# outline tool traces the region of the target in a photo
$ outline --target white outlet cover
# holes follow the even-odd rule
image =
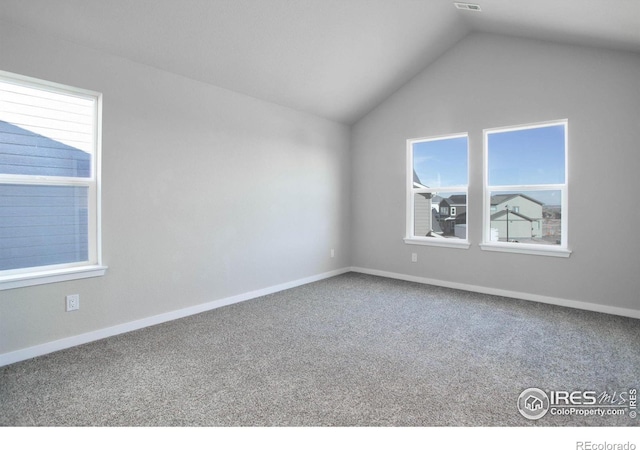
[[[71,311],[78,310],[79,308],[79,294],[74,294],[70,295],[66,295],[66,311]]]

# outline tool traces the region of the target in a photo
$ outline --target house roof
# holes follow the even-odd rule
[[[54,149],[62,150],[70,153],[80,152],[88,157],[87,153],[79,149],[42,135],[28,130],[8,122],[0,120],[0,133],[5,137],[0,140],[0,143],[30,147],[37,148],[40,152],[45,153],[50,152]]]
[[[460,194],[458,195],[452,195],[448,198],[444,198],[441,203],[445,203],[449,205],[450,206],[466,206],[466,195]]]
[[[640,52],[640,2],[633,0],[540,0],[525,2],[509,0],[478,0],[482,12],[458,10],[452,0],[304,0],[191,0],[185,4],[172,0],[2,0],[0,4],[0,21],[58,38],[203,82],[343,123],[353,124],[463,38],[475,32],[486,32],[566,43],[619,49]]]
[[[426,188],[429,187],[423,184],[422,184],[415,170],[413,170],[413,184],[414,188]]]
[[[81,177],[90,177],[91,165],[91,155],[79,149],[7,122],[0,120],[0,169],[3,173],[27,175],[45,175]]]
[[[543,206],[543,203],[531,197],[524,194],[519,193],[517,194],[507,194],[491,195],[491,205],[497,205],[505,202],[517,197],[522,197],[528,200]]]

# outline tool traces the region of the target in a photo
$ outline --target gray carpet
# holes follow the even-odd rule
[[[536,422],[523,418],[516,408],[517,398],[525,388],[536,387],[546,390],[582,389],[611,392],[640,387],[640,320],[600,314],[353,273],[337,277],[0,368],[0,424],[6,426],[530,426],[639,426],[640,420],[621,417],[546,416]]]

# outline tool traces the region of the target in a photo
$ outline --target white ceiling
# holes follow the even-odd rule
[[[455,43],[472,31],[483,31],[640,52],[640,0],[477,0],[483,12],[460,11],[450,0],[1,0],[0,19],[201,81],[347,124],[354,122],[414,76]]]

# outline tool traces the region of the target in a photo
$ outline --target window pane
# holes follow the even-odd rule
[[[33,86],[20,85],[8,82],[0,81],[0,174],[77,177],[91,177],[91,155],[95,147],[94,129],[96,99],[55,92]]]
[[[465,192],[435,192],[433,193],[426,193],[414,194],[414,235],[418,237],[446,238],[451,239],[467,239],[467,224],[466,211],[467,205]]]
[[[0,185],[0,270],[6,270],[30,267],[88,261],[88,187],[28,185]]]
[[[565,184],[565,128],[564,124],[557,125],[508,131],[492,132],[488,134],[488,167],[489,185],[494,186],[519,185],[554,184]]]
[[[422,141],[413,143],[413,158],[414,182],[418,183],[423,186],[429,187],[466,186],[468,182],[467,142],[469,138],[465,136],[452,138]]]
[[[90,154],[0,120],[0,174],[76,177],[91,177],[91,158]]]
[[[561,223],[562,213],[561,190],[541,190],[539,191],[505,192],[491,192],[490,231],[490,240],[492,241],[555,245],[561,245]]]

